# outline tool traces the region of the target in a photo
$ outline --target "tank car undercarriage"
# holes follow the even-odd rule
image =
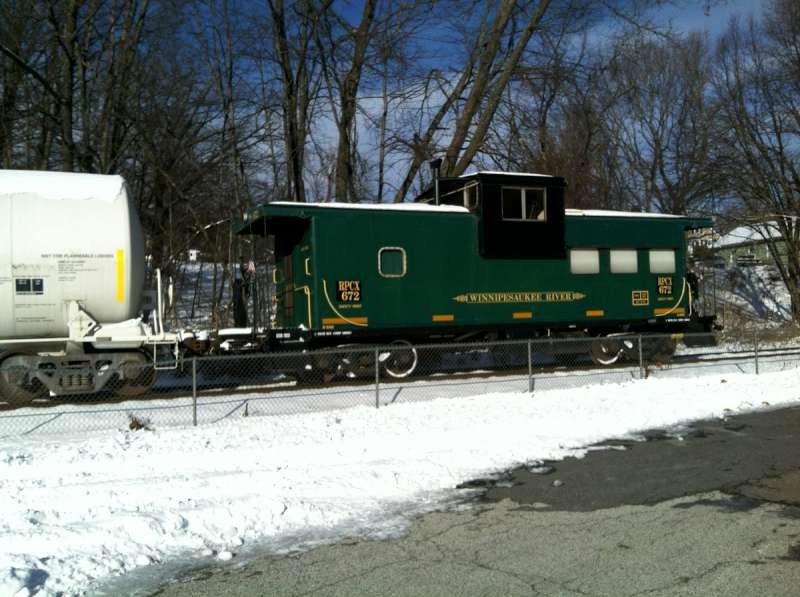
[[[111,392],[123,397],[136,397],[149,391],[155,380],[155,370],[147,355],[139,350],[130,352],[86,353],[47,355],[16,353],[0,354],[0,399],[15,404],[27,403],[38,398],[57,396],[93,395],[99,392]]]
[[[153,361],[156,346],[169,345],[178,354],[176,336],[162,332],[154,333],[150,326],[137,319],[115,324],[101,325],[77,302],[73,301],[68,304],[69,311],[68,324],[69,336],[64,338],[22,339],[5,340],[0,347],[0,400],[16,405],[51,396],[89,396],[101,393],[111,393],[124,398],[140,396],[148,392],[156,381],[156,371]],[[159,317],[158,330],[162,329]]]

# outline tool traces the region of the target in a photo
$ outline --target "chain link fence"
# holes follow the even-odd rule
[[[760,373],[795,368],[800,364],[800,342],[777,332],[755,331],[730,337],[706,335],[620,335],[593,339],[584,337],[459,344],[416,345],[400,342],[378,347],[350,346],[328,350],[188,357],[177,362],[159,361],[156,369],[146,360],[45,362],[34,368],[6,358],[0,367],[0,437],[79,433],[113,429],[161,428],[171,426],[205,425],[247,416],[274,416],[357,407],[381,408],[400,403],[509,392],[535,393],[554,388],[575,388],[596,383],[615,383],[657,377],[683,377],[715,373]]]

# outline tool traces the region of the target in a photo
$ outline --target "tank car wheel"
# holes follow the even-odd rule
[[[607,366],[615,363],[619,360],[623,353],[624,349],[623,345],[617,340],[605,337],[593,339],[590,348],[590,356],[594,364],[603,366]]]
[[[389,350],[383,351],[379,356],[383,369],[387,375],[393,378],[399,379],[407,377],[413,373],[418,364],[418,354],[416,349],[407,341],[399,340],[391,343]]]
[[[115,393],[121,397],[132,398],[140,396],[148,392],[152,387],[155,381],[156,373],[148,359],[142,354],[136,352],[126,356],[125,360],[121,363],[120,368],[122,376],[117,382],[114,387]]]
[[[46,395],[46,389],[39,380],[31,377],[30,372],[30,364],[26,362],[26,355],[11,355],[0,361],[0,398],[12,405],[20,405],[30,403],[35,399]]]

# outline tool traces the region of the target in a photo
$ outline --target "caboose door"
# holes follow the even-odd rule
[[[276,269],[276,290],[278,301],[278,326],[283,327],[303,327],[308,330],[313,326],[311,309],[312,265],[310,244],[306,242],[300,242],[292,247],[291,252],[283,257]]]
[[[282,269],[277,278],[278,286],[277,290],[279,299],[279,305],[282,307],[280,315],[282,316],[279,322],[283,327],[289,327],[293,325],[294,315],[293,255],[284,256]]]
[[[269,223],[275,260],[274,272],[272,277],[275,301],[275,328],[311,328],[310,312],[311,278],[311,223],[310,218],[281,216],[271,218]]]

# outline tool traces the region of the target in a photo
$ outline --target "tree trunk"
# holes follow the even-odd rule
[[[311,80],[308,50],[321,14],[327,11],[332,0],[324,0],[319,8],[315,8],[309,0],[304,1],[302,10],[300,30],[296,43],[296,56],[292,56],[288,37],[284,0],[268,0],[271,18],[273,37],[273,44],[279,65],[283,87],[282,105],[283,109],[284,139],[286,151],[287,175],[289,182],[289,199],[304,203],[306,199],[304,178],[305,156],[305,145],[308,134],[308,112],[311,99]],[[297,65],[295,74],[293,63]]]
[[[4,69],[2,81],[3,85],[2,101],[0,105],[0,163],[5,168],[12,168],[12,151],[13,141],[12,132],[14,128],[18,89],[22,79],[22,70],[16,63],[12,63]]]
[[[378,155],[378,174],[377,197],[377,202],[383,202],[385,170],[386,144],[386,133],[388,118],[389,106],[387,61],[384,59],[384,70],[382,82],[382,110],[379,124]]]
[[[337,152],[335,189],[337,202],[347,202],[356,199],[354,191],[354,171],[352,159],[353,143],[350,135],[353,127],[356,111],[358,90],[368,46],[371,38],[370,33],[375,11],[375,0],[366,0],[363,10],[360,24],[353,35],[354,41],[353,59],[350,68],[345,77],[340,89],[340,117],[337,125],[339,136]]]
[[[73,128],[74,124],[74,85],[75,81],[77,21],[80,8],[80,0],[69,0],[64,11],[64,21],[62,27],[58,28],[58,20],[51,6],[51,15],[61,49],[61,58],[60,89],[61,103],[59,112],[60,118],[60,142],[61,148],[62,170],[67,171],[74,171],[76,159]]]
[[[449,171],[449,176],[459,176],[464,172],[471,162],[484,142],[487,133],[495,114],[503,93],[511,78],[531,37],[538,27],[549,5],[550,0],[539,0],[539,3],[520,34],[510,55],[505,61],[500,75],[489,90],[487,103],[480,111],[480,116],[471,137],[470,143],[460,156],[457,163]],[[448,151],[448,160],[460,150],[466,137],[466,130],[462,138],[454,138]],[[470,116],[470,124],[475,114]]]

